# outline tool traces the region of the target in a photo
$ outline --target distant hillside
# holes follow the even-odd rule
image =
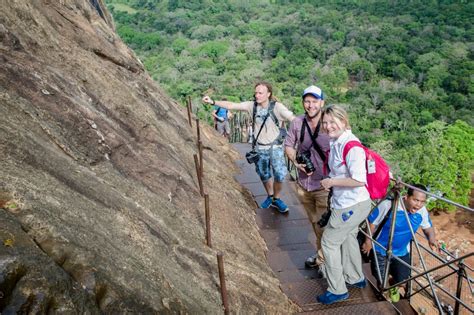
[[[137,52],[149,72],[172,97],[181,100],[190,95],[198,105],[201,94],[207,92],[236,101],[249,99],[252,95],[253,83],[260,78],[274,83],[277,97],[298,113],[302,112],[300,92],[311,83],[322,87],[327,97],[327,103],[344,103],[351,113],[354,131],[364,142],[381,152],[391,163],[395,172],[407,181],[421,182],[457,201],[467,204],[471,185],[470,177],[474,167],[474,26],[474,2],[468,1],[196,1],[107,0],[108,4],[117,24],[118,32],[125,42]],[[208,117],[209,107],[199,106],[201,118]],[[445,207],[441,203],[431,207]]]

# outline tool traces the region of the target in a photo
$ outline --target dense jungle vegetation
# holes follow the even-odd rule
[[[316,84],[324,90],[327,104],[335,103],[344,104],[350,113],[354,132],[363,142],[383,155],[403,181],[424,183],[448,198],[468,205],[474,162],[474,117],[473,113],[474,93],[474,1],[396,1],[392,0],[368,1],[348,1],[162,0],[108,0],[107,3],[114,17],[118,32],[123,39],[138,55],[153,78],[175,99],[184,101],[185,96],[191,96],[195,104],[199,104],[200,116],[205,118],[210,109],[198,102],[204,93],[209,93],[216,99],[225,98],[235,101],[249,100],[252,96],[254,82],[263,79],[273,84],[277,98],[297,113],[302,113],[301,93],[307,85]],[[447,207],[442,204],[432,203],[431,207]]]

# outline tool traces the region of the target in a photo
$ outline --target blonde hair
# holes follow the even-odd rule
[[[346,111],[341,106],[337,105],[330,105],[322,108],[322,113],[321,120],[323,119],[325,115],[330,115],[334,118],[338,119],[339,120],[343,123],[345,124],[346,129],[351,129],[349,119],[349,117]]]

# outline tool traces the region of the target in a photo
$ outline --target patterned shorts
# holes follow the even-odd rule
[[[277,147],[273,147],[272,149],[258,150],[259,155],[259,159],[256,165],[256,171],[260,178],[263,183],[267,182],[272,176],[272,171],[275,182],[283,182],[286,176],[287,172],[287,168],[284,156],[283,146],[279,146]]]

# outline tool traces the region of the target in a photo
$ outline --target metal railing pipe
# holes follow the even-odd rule
[[[427,195],[443,201],[447,203],[463,209],[469,211],[474,212],[474,209],[471,208],[452,201],[450,200],[435,194],[430,192],[428,192],[401,181],[400,182],[400,183],[407,187],[411,188],[418,191],[422,192]]]

